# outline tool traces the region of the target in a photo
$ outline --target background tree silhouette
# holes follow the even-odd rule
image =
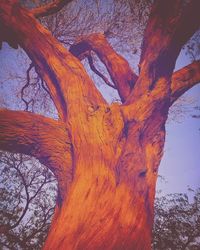
[[[1,177],[0,200],[0,240],[0,245],[1,249],[41,249],[47,234],[51,219],[54,210],[56,193],[56,182],[49,170],[44,167],[41,170],[41,165],[34,159],[24,155],[1,153]]]
[[[153,249],[158,250],[163,249],[180,250],[184,249],[189,250],[198,250],[200,246],[200,189],[195,190],[197,191],[191,190],[190,199],[187,194],[179,193],[171,194],[157,198],[155,204],[155,216]]]

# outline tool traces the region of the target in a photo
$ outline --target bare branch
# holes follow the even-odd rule
[[[91,55],[90,54],[87,56],[88,60],[91,70],[95,73],[100,77],[101,77],[106,84],[111,87],[115,89],[117,88],[112,84],[110,82],[102,73],[97,70],[95,66]]]
[[[19,174],[22,180],[23,185],[24,185],[26,196],[26,203],[23,209],[22,213],[15,223],[14,224],[9,226],[9,229],[13,229],[17,227],[20,223],[26,214],[28,210],[30,202],[29,194],[28,189],[28,187],[25,179],[23,175],[19,169],[15,168]]]
[[[42,78],[41,80],[41,85],[43,89],[44,89],[51,99],[52,99],[52,98],[49,91],[45,85],[44,81],[43,80]]]
[[[52,171],[59,182],[60,188],[61,190],[67,188],[65,187],[71,183],[72,177],[72,172],[71,145],[68,133],[66,127],[62,122],[53,120],[53,119],[27,112],[19,111],[13,111],[2,109],[0,112],[0,149],[3,150],[16,153],[21,153],[33,156],[37,158],[40,162],[48,167]],[[63,142],[63,138],[67,139]]]
[[[24,102],[26,106],[25,110],[28,111],[28,107],[30,102],[32,101],[30,100],[31,101],[26,101],[26,99],[24,97],[24,91],[30,84],[30,72],[34,65],[32,64],[34,63],[31,63],[28,68],[26,73],[27,75],[27,82],[23,87],[21,90],[21,98],[23,102]]]
[[[102,62],[106,67],[114,84],[117,89],[123,103],[129,95],[131,90],[133,88],[136,81],[138,77],[136,75],[133,71],[128,63],[122,56],[115,52],[111,45],[108,42],[103,34],[91,34],[91,35],[80,38],[79,41],[70,48],[70,52],[81,60],[87,56],[89,51],[94,51]]]
[[[39,73],[38,73],[36,68],[35,67],[35,71],[37,74],[37,78],[38,78],[37,82],[41,81],[41,85],[44,90],[48,95],[51,99],[53,101],[51,94],[43,79],[39,77]],[[28,80],[28,76],[27,74],[27,78]]]
[[[182,95],[188,90],[200,82],[200,60],[196,61],[194,61],[194,62],[177,71],[172,75],[171,90],[171,105]]]
[[[34,232],[30,232],[32,233],[26,237],[26,240],[31,239],[38,233],[41,232],[44,227],[48,225],[47,224],[52,215],[53,211],[54,211],[54,207],[50,208],[49,208],[46,213],[46,210],[44,213],[43,219],[41,223],[41,226],[33,231]]]
[[[54,1],[50,3],[36,8],[32,10],[31,10],[33,15],[37,18],[38,18],[54,14],[55,13],[62,9],[63,7],[72,1],[73,0],[54,0]]]

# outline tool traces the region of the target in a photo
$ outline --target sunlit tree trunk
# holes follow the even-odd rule
[[[0,17],[1,39],[8,42],[13,48],[19,45],[24,49],[34,64],[41,77],[46,81],[50,93],[59,114],[59,121],[26,112],[0,110],[0,148],[8,151],[25,153],[35,157],[52,170],[58,181],[58,197],[54,216],[44,249],[91,249],[134,249],[139,250],[151,248],[151,234],[153,222],[153,213],[155,190],[158,168],[162,156],[165,137],[165,125],[169,107],[176,99],[200,80],[199,61],[195,62],[172,75],[176,59],[182,46],[196,30],[199,24],[198,15],[198,1],[191,1],[187,9],[180,13],[181,1],[166,1],[167,5],[162,1],[155,1],[149,21],[145,32],[140,63],[140,72],[139,77],[134,73],[127,62],[113,50],[102,34],[86,37],[73,46],[69,52],[56,41],[48,31],[38,23],[34,16],[42,16],[41,11],[48,12],[48,8],[40,9],[31,12],[23,8],[15,1],[7,1],[3,0],[0,4],[0,10],[3,11]],[[83,54],[87,55],[88,51],[94,51],[107,68],[123,103],[110,105],[104,100],[87,74],[79,60]]]

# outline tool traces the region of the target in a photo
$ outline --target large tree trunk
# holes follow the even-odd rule
[[[153,213],[154,195],[157,172],[157,166],[159,162],[163,146],[164,136],[164,131],[159,128],[155,136],[147,138],[139,132],[135,131],[135,125],[133,130],[126,128],[118,106],[112,106],[108,109],[101,106],[98,110],[94,111],[88,112],[88,120],[89,124],[81,124],[84,134],[74,138],[74,143],[75,147],[73,157],[76,169],[73,182],[64,201],[56,209],[56,213],[44,249],[150,249],[151,241],[151,234],[153,219]],[[132,168],[134,172],[130,177],[125,173],[119,174],[121,164],[125,164],[127,169]],[[128,145],[130,139],[133,146],[129,153],[127,148],[124,157],[120,158],[121,152],[124,148],[124,145]],[[140,131],[141,127],[137,125],[137,130]],[[79,118],[74,123],[79,124]],[[133,135],[128,135],[125,133],[133,133]]]
[[[90,250],[103,249],[125,249],[146,250],[151,248],[151,238],[155,189],[158,168],[162,155],[165,137],[165,124],[170,105],[184,92],[199,81],[200,77],[198,61],[172,75],[175,62],[181,47],[194,32],[198,26],[196,19],[199,11],[194,12],[190,22],[191,30],[181,33],[185,24],[185,20],[179,12],[181,1],[167,1],[170,7],[166,8],[162,6],[163,1],[156,1],[145,34],[140,65],[140,75],[137,77],[126,61],[113,50],[103,35],[98,35],[87,37],[72,47],[70,53],[55,40],[50,33],[39,24],[33,16],[43,16],[44,12],[48,12],[48,8],[41,8],[31,12],[20,7],[15,0],[4,1],[0,3],[1,14],[0,19],[1,39],[16,48],[18,44],[25,50],[33,62],[39,74],[46,82],[59,115],[59,121],[23,112],[16,112],[4,110],[0,110],[0,149],[33,155],[53,171],[57,179],[59,192],[54,216],[44,249]],[[121,98],[123,105],[116,104],[108,105],[96,88],[84,69],[78,58],[89,50],[94,50],[105,65]],[[187,19],[191,16],[191,5],[183,16]],[[198,1],[193,0],[193,9],[198,10]],[[163,18],[163,7],[166,11]],[[50,13],[54,7],[50,6]],[[168,28],[171,32],[164,32]],[[180,80],[184,85],[180,85]]]

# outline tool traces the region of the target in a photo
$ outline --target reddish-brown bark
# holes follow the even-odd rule
[[[126,60],[121,56],[117,53],[114,50],[108,42],[103,34],[90,34],[92,35],[82,37],[84,38],[79,38],[79,41],[70,48],[70,52],[81,60],[85,57],[87,57],[90,51],[94,51],[106,67],[115,86],[123,103],[129,95],[134,86],[137,79],[137,75],[133,71]]]
[[[33,15],[38,18],[41,17],[47,16],[55,13],[62,9],[63,7],[72,1],[73,0],[56,0],[54,1],[37,8],[33,9],[32,12]]]
[[[19,111],[12,111],[4,109],[0,109],[0,149],[16,153],[22,153],[30,155],[35,157],[42,163],[49,166],[47,167],[53,172],[57,179],[60,187],[60,193],[62,200],[65,194],[68,187],[72,180],[72,168],[71,143],[67,129],[66,125],[62,122],[58,121],[38,115],[27,112]]]
[[[194,32],[199,24],[197,18],[196,9],[200,3],[195,0],[191,1],[191,6],[186,10],[186,14],[179,13],[181,1],[168,1],[167,12],[163,14],[163,1],[156,1],[145,32],[140,67],[140,73],[137,78],[124,58],[116,53],[101,34],[97,34],[85,37],[70,49],[73,55],[64,48],[34,17],[36,10],[29,11],[21,7],[14,1],[1,0],[0,5],[0,27],[3,32],[1,40],[9,42],[14,47],[21,46],[32,60],[39,74],[46,82],[50,93],[58,112],[60,121],[55,121],[51,119],[29,113],[4,110],[0,111],[0,149],[33,155],[53,171],[58,181],[59,197],[51,227],[44,249],[128,249],[151,249],[151,233],[153,222],[153,208],[158,167],[162,156],[165,137],[165,124],[170,105],[184,92],[200,80],[199,69],[199,60],[172,75],[175,62],[182,45]],[[118,104],[108,105],[96,88],[79,61],[74,55],[79,57],[89,50],[93,50],[106,66],[124,104]],[[194,8],[194,13],[187,32],[181,32],[183,24],[188,21],[190,8]],[[177,34],[179,38],[176,44]]]
[[[182,95],[188,90],[200,81],[200,60],[196,61],[195,61],[189,65],[177,71],[172,75],[171,84],[171,104],[172,104]]]

